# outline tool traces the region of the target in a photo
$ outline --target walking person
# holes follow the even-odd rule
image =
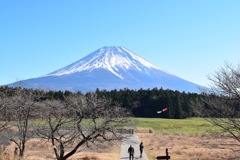
[[[142,158],[143,149],[144,147],[142,141],[139,146],[140,152],[140,158]]]
[[[134,158],[134,149],[130,144],[130,147],[128,149],[129,156],[129,160],[133,160]]]
[[[14,152],[14,157],[17,157],[18,155],[18,148],[16,146]]]

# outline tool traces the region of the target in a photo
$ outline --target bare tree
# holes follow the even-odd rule
[[[88,147],[92,143],[104,141],[109,141],[120,140],[124,137],[119,133],[118,134],[117,129],[129,124],[128,112],[117,104],[107,99],[103,98],[99,99],[96,94],[91,93],[84,96],[80,94],[75,94],[71,96],[67,97],[65,101],[47,100],[44,105],[45,107],[42,118],[47,120],[47,128],[44,129],[40,127],[38,132],[41,137],[50,141],[53,147],[56,159],[61,160],[65,160],[67,159],[76,153],[79,152],[81,147]]]
[[[219,127],[223,129],[223,131],[228,133],[239,142],[240,142],[240,66],[239,64],[236,68],[229,64],[227,62],[224,67],[210,76],[209,75],[209,79],[212,83],[211,86],[212,90],[207,92],[205,92],[203,108],[202,112],[205,114],[203,115],[211,118],[207,119],[214,125]]]
[[[29,90],[18,87],[16,88],[15,89],[14,94],[12,98],[11,108],[12,118],[14,124],[17,128],[17,134],[13,136],[10,140],[14,142],[19,150],[19,156],[22,157],[24,156],[25,146],[26,143],[28,139],[29,139],[33,136],[29,131],[29,122],[31,118],[35,118],[32,115],[35,109],[35,104],[39,99],[41,94],[37,91]]]
[[[0,90],[0,122],[1,120],[0,125],[0,132],[7,128],[7,126],[10,121],[11,116],[10,116],[9,112],[9,108],[8,110],[10,103],[11,105],[11,99],[9,91],[6,87],[1,87]]]

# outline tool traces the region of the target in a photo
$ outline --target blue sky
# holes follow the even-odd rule
[[[11,83],[20,80],[42,76],[65,66],[80,59],[98,49],[104,46],[123,46],[164,70],[195,83],[207,86],[210,82],[208,81],[207,76],[215,72],[227,62],[238,65],[240,57],[240,0],[151,0],[147,1],[135,0],[71,0],[67,1],[59,0],[0,0],[0,9],[0,85]]]

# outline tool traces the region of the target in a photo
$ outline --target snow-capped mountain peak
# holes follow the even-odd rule
[[[199,89],[201,86],[188,81],[162,70],[156,66],[150,63],[136,54],[127,49],[123,47],[103,47],[90,54],[83,58],[69,65],[51,73],[37,78],[28,79],[20,82],[24,87],[38,89],[36,88],[55,90],[59,90],[80,91],[84,93],[91,91],[95,91],[96,89],[105,90],[122,89],[126,88],[133,89],[143,89],[156,88],[154,87],[161,88],[181,91],[190,92],[199,92]],[[20,84],[18,83],[13,83],[8,86],[15,86]]]
[[[153,65],[129,50],[123,47],[104,47],[99,49],[85,57],[61,69],[51,73],[46,76],[59,76],[88,70],[89,71],[100,68],[105,69],[111,72],[115,75],[122,79],[123,79],[123,76],[119,73],[118,72],[120,69],[125,70],[131,69],[135,69],[139,71],[144,71],[146,68],[151,69],[149,68],[161,69],[154,65]]]

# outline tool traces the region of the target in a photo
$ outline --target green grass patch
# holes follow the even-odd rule
[[[135,121],[137,127],[146,128],[154,128],[152,129],[156,132],[154,133],[169,133],[188,134],[207,134],[212,133],[218,131],[220,131],[220,128],[215,126],[214,126],[203,118],[199,118],[179,119],[171,119],[153,118],[134,118],[134,122]]]
[[[167,133],[188,134],[196,134],[200,135],[205,134],[209,134],[219,132],[222,130],[218,127],[214,126],[205,119],[203,118],[198,118],[178,119],[173,119],[153,118],[134,118],[132,119],[134,122],[136,127],[141,128],[151,128],[153,129],[155,133]],[[35,119],[37,120],[30,120],[29,122],[29,126],[46,126],[47,124],[46,120],[41,120]],[[86,128],[92,126],[92,122],[89,120],[84,120],[81,125]],[[16,125],[17,122],[10,122],[11,125]],[[63,127],[71,127],[71,125],[67,124],[67,126],[63,125]],[[99,119],[97,123],[100,123]]]
[[[81,127],[84,128],[94,128],[95,126],[100,127],[105,125],[106,124],[106,126],[110,126],[114,127],[123,128],[125,127],[125,124],[121,123],[119,123],[112,121],[106,123],[105,120],[99,118],[94,121],[91,119],[83,119],[80,123]],[[28,123],[28,127],[48,127],[49,125],[48,121],[43,119],[29,119]],[[61,127],[74,127],[74,124],[76,127],[76,120],[74,119],[68,119],[65,121],[61,121]],[[54,117],[51,121],[52,126],[53,125],[57,125],[59,123],[58,120],[60,119],[54,119]],[[18,121],[12,121],[8,123],[10,124],[8,125],[12,126],[16,126],[18,125]],[[23,120],[22,123],[23,125]],[[1,121],[0,123],[1,125]]]

